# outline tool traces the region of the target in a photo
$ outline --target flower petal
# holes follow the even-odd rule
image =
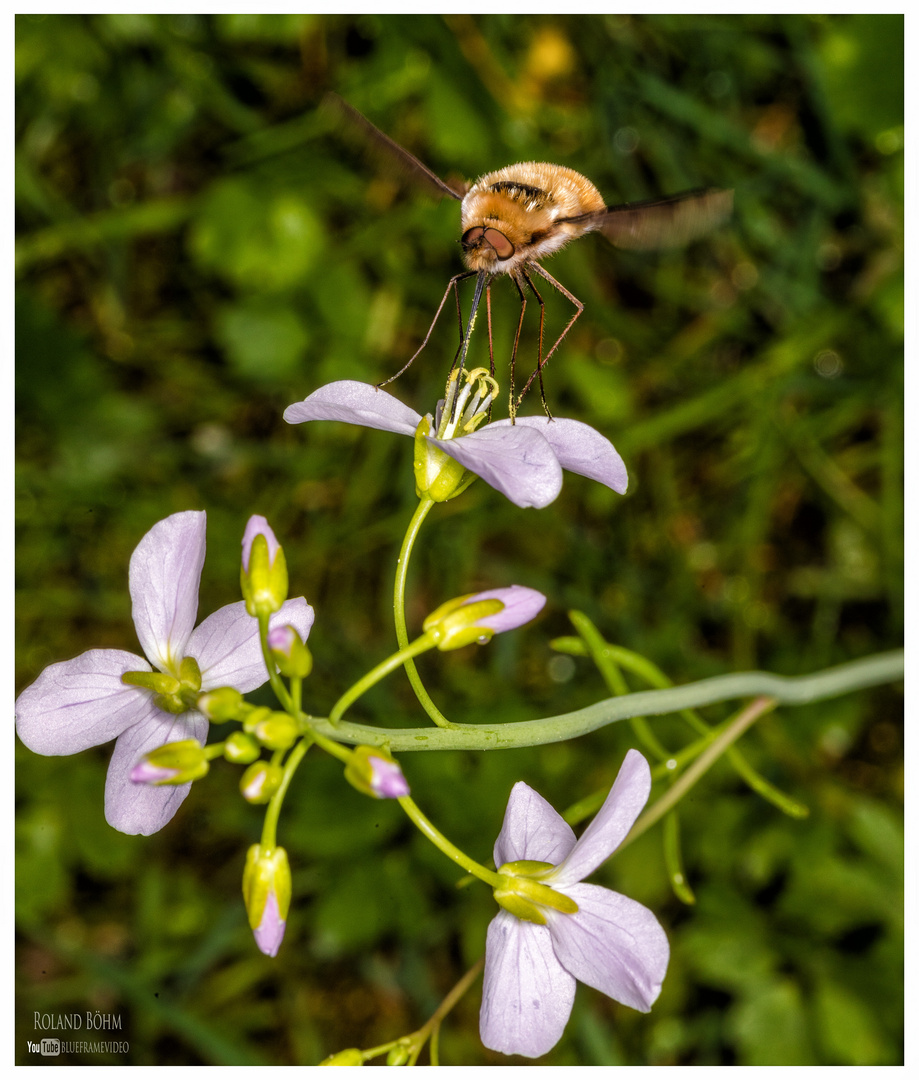
[[[527,425],[503,426],[492,424],[459,438],[440,440],[429,436],[429,441],[459,462],[520,507],[546,507],[558,496],[562,485],[562,470],[554,451],[542,434]]]
[[[130,560],[129,581],[133,605],[132,613],[139,640],[146,656],[157,669],[172,673],[185,654],[185,648],[195,623],[200,579],[205,555],[206,512],[187,511],[175,514],[159,522],[141,539]]]
[[[493,1050],[535,1058],[547,1053],[560,1040],[571,1012],[576,988],[575,980],[561,965],[556,957],[548,928],[519,920],[508,912],[502,910],[490,923],[487,934],[483,994],[480,1015],[480,1033],[483,1044]]]
[[[192,784],[154,786],[130,781],[130,773],[145,755],[168,742],[194,738],[203,744],[207,738],[208,722],[200,713],[188,712],[174,717],[152,706],[152,712],[147,718],[126,731],[117,739],[108,770],[105,791],[105,817],[110,825],[123,833],[149,835],[158,831],[170,821],[190,791]]]
[[[621,494],[627,492],[628,476],[624,462],[610,441],[588,425],[574,419],[517,416],[514,426],[532,427],[547,439],[563,468],[600,482]],[[509,419],[496,421],[492,426],[505,426],[511,423]]]
[[[652,912],[639,903],[603,887],[578,883],[564,891],[579,905],[578,913],[571,915],[545,909],[555,953],[564,968],[578,980],[597,989],[617,1001],[643,1012],[648,1012],[659,994],[669,961],[669,945],[665,932]]]
[[[536,590],[524,586],[512,585],[474,594],[467,599],[466,604],[471,604],[488,599],[498,599],[505,605],[502,611],[479,619],[476,624],[489,628],[495,633],[499,633],[514,629],[532,620],[545,607],[546,597]]]
[[[275,893],[272,889],[267,896],[261,922],[257,928],[253,931],[256,943],[261,952],[270,957],[275,957],[283,940],[286,927],[286,921],[280,918],[278,900]]]
[[[260,647],[257,619],[247,613],[244,600],[221,608],[205,619],[194,631],[185,652],[197,660],[202,674],[202,689],[206,691],[230,685],[242,693],[247,693],[264,684],[268,677]],[[304,641],[308,638],[314,619],[314,611],[303,597],[286,601],[269,620],[269,629],[289,624],[293,626]]]
[[[627,753],[616,779],[602,807],[565,859],[547,879],[547,883],[568,893],[568,886],[584,879],[613,853],[628,833],[647,801],[651,786],[650,768],[645,758],[634,749]]]
[[[46,668],[36,680],[21,693],[16,703],[16,727],[20,738],[32,751],[45,755],[71,754],[110,741],[147,715],[152,705],[152,696],[136,687],[123,685],[121,675],[128,671],[150,671],[149,665],[143,658],[124,651],[112,650],[91,650],[71,660],[53,664]]]
[[[575,844],[575,833],[550,804],[524,782],[519,782],[514,785],[509,798],[501,831],[494,845],[494,860],[497,867],[513,861],[532,860],[556,864],[564,858]]]
[[[316,420],[334,420],[413,436],[421,416],[396,398],[372,385],[350,380],[343,380],[322,386],[303,401],[290,405],[283,414],[286,421],[293,424]]]
[[[248,520],[241,543],[242,549],[241,561],[243,569],[247,574],[249,570],[249,560],[253,541],[257,535],[264,535],[268,549],[268,562],[269,566],[273,564],[276,555],[281,546],[265,517],[261,515],[252,515]]]

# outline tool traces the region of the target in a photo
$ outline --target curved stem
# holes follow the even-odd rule
[[[313,740],[309,735],[300,740],[291,752],[285,764],[281,783],[269,802],[263,825],[261,842],[263,850],[272,849],[276,846],[276,830],[281,807],[288,788],[295,772],[305,754],[311,745]]]
[[[674,683],[652,662],[639,654],[606,641],[590,620],[580,611],[570,611],[569,617],[583,640],[591,657],[603,676],[610,690],[619,695],[627,693],[628,689],[619,672],[619,665],[636,675],[656,689],[670,688]],[[727,758],[747,785],[761,796],[790,816],[799,819],[809,815],[808,807],[782,792],[754,769],[737,748],[732,746],[727,752]],[[699,734],[714,739],[715,732],[693,709],[682,709],[679,714]],[[660,746],[644,719],[640,717],[640,725],[634,729],[638,737],[656,753],[659,760],[665,760],[670,754],[659,752]],[[633,725],[639,724],[639,717],[632,720]]]
[[[277,671],[277,667],[268,647],[267,640],[269,625],[269,615],[261,615],[258,617],[260,645],[270,684],[279,702],[286,712],[295,714],[296,710],[291,697],[280,676]]]
[[[411,751],[509,749],[564,741],[631,717],[661,715],[688,708],[765,695],[784,705],[801,705],[900,680],[904,674],[904,653],[900,650],[869,657],[805,676],[787,677],[756,671],[724,675],[669,689],[644,691],[604,700],[581,710],[547,718],[503,724],[460,724],[443,731],[426,728],[381,728],[342,721],[336,728],[322,718],[310,718],[309,725],[321,733],[347,743],[387,746],[394,753]]]
[[[659,820],[673,807],[716,761],[760,716],[776,707],[776,701],[762,695],[742,709],[723,731],[705,750],[670,788],[667,792],[640,816],[617,850],[634,840]]]
[[[405,590],[409,563],[414,543],[422,524],[430,510],[435,504],[429,495],[423,495],[414,513],[407,529],[398,560],[394,588],[394,619],[397,639],[400,649],[405,649],[409,642],[405,616]],[[443,715],[428,694],[413,661],[409,659],[405,664],[406,673],[418,700],[428,715],[437,726],[444,728],[455,727]]]
[[[337,726],[343,713],[365,692],[396,668],[403,665],[407,666],[413,662],[410,658],[434,647],[434,642],[426,635],[422,635],[414,643],[405,645],[397,652],[376,666],[343,694],[330,711],[329,721],[333,726]]]
[[[403,796],[397,800],[417,828],[448,857],[466,870],[494,888],[498,887],[501,879],[497,873],[482,866],[468,856],[448,840],[426,817],[409,796]]]

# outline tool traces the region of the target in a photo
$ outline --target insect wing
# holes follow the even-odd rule
[[[589,229],[600,230],[614,246],[626,249],[648,250],[679,247],[699,238],[725,222],[731,216],[733,205],[733,191],[711,188],[691,191],[670,197],[614,206],[573,220]]]
[[[457,190],[437,175],[405,149],[372,124],[368,119],[337,95],[330,93],[324,98],[322,108],[357,133],[375,156],[394,167],[398,172],[407,177],[423,190],[437,197],[447,196],[456,200],[461,200],[466,190]]]

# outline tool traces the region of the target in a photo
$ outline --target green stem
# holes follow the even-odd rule
[[[501,879],[497,873],[480,865],[455,846],[428,820],[409,795],[397,799],[408,816],[420,831],[448,857],[466,870],[494,888],[498,887]]]
[[[432,1033],[432,1043],[431,1054],[432,1064],[436,1064],[437,1055],[433,1040],[443,1020],[463,996],[484,968],[485,958],[481,957],[461,978],[450,991],[426,1023],[415,1034],[420,1041],[427,1037],[428,1033]]]
[[[638,837],[670,811],[720,757],[759,717],[775,708],[776,701],[767,697],[759,697],[741,710],[725,729],[706,749],[667,791],[667,792],[641,815],[623,841],[617,851]]]
[[[672,888],[675,894],[683,903],[690,905],[695,903],[695,897],[685,875],[682,861],[680,839],[679,817],[676,810],[672,810],[665,818],[663,826],[664,840],[664,853],[665,863]]]
[[[785,677],[759,671],[730,674],[661,690],[644,691],[604,700],[583,709],[552,717],[502,724],[462,724],[443,731],[426,728],[381,728],[342,721],[337,727],[320,718],[310,718],[311,728],[347,744],[387,745],[391,752],[510,749],[565,741],[634,716],[664,715],[688,708],[763,695],[774,698],[779,705],[802,705],[901,680],[904,673],[904,652],[892,651],[834,667],[809,676]]]
[[[281,783],[269,802],[264,819],[261,842],[263,850],[273,849],[276,845],[276,831],[281,807],[288,788],[295,772],[306,752],[312,744],[313,740],[311,736],[306,736],[299,741],[291,752],[284,767]]]
[[[400,649],[405,649],[409,642],[405,616],[405,592],[408,568],[414,543],[423,522],[435,503],[428,495],[423,495],[420,500],[407,529],[398,560],[394,588],[393,610],[397,639]],[[447,729],[455,727],[439,710],[427,692],[413,661],[409,659],[405,665],[406,673],[418,700],[424,710],[437,726]]]
[[[289,693],[277,671],[277,666],[270,652],[267,642],[267,638],[269,627],[269,615],[258,615],[260,645],[270,684],[282,708],[291,715],[296,715],[296,709]]]
[[[612,684],[605,667],[610,664],[618,674],[617,664],[630,671],[653,687],[661,689],[674,685],[655,664],[640,654],[605,641],[589,619],[580,612],[570,611],[569,617],[583,640],[591,657],[613,693],[621,694],[625,691]],[[728,760],[743,780],[751,789],[791,817],[799,819],[809,816],[808,807],[787,795],[756,771],[736,747],[731,747],[727,754]],[[679,714],[699,734],[714,737],[712,728],[693,709],[682,709]],[[642,737],[643,729],[636,729],[636,734]],[[644,736],[643,740],[648,747],[648,740]]]
[[[414,642],[401,647],[399,651],[386,659],[365,675],[347,691],[341,697],[334,705],[329,716],[329,721],[333,726],[337,726],[343,714],[359,697],[392,671],[401,666],[410,664],[412,657],[434,647],[434,643],[427,635],[423,635]]]

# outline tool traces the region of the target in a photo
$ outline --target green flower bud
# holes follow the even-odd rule
[[[501,600],[493,598],[470,602],[470,598],[476,594],[469,594],[445,602],[424,620],[423,628],[433,639],[438,649],[444,651],[456,649],[472,643],[485,644],[494,634],[494,630],[480,621],[487,617],[500,613],[505,607]]]
[[[271,717],[273,710],[267,706],[259,706],[250,709],[246,714],[243,720],[243,727],[246,732],[254,733],[259,723]]]
[[[240,781],[240,790],[244,798],[252,804],[260,804],[267,803],[277,790],[283,777],[283,769],[266,761],[256,761],[245,770]]]
[[[408,1047],[402,1044],[398,1044],[391,1048],[387,1056],[386,1062],[387,1066],[401,1066],[406,1064],[410,1056],[410,1051]]]
[[[410,794],[410,788],[398,764],[387,750],[379,747],[359,746],[352,752],[344,773],[346,779],[357,791],[375,798],[399,798]]]
[[[165,744],[145,756],[131,771],[130,778],[133,782],[157,785],[175,785],[190,782],[201,778],[208,772],[209,764],[203,746],[194,739],[189,739]]]
[[[291,896],[291,878],[286,851],[280,847],[264,850],[256,843],[248,851],[243,876],[242,889],[250,926],[253,930],[257,945],[263,953],[272,957],[276,955],[284,935]]]
[[[331,1055],[318,1064],[321,1066],[363,1066],[363,1055],[361,1051],[355,1048],[350,1048]]]
[[[242,543],[241,589],[248,613],[253,616],[268,616],[280,609],[287,597],[288,589],[288,576],[285,557],[282,549],[265,518],[259,515],[253,515],[247,524]]]
[[[306,678],[312,670],[313,660],[309,650],[293,626],[287,625],[273,628],[268,635],[268,644],[280,674],[288,678]]]
[[[233,687],[222,687],[217,689],[200,694],[197,701],[197,709],[212,722],[219,723],[240,719],[243,713],[248,707],[241,693]]]
[[[229,761],[236,764],[248,764],[255,761],[259,758],[262,747],[258,740],[252,735],[243,731],[235,731],[224,741],[224,757]]]
[[[260,720],[255,726],[252,732],[262,745],[271,750],[285,750],[292,746],[299,736],[298,724],[288,714],[279,712],[271,712],[268,716]]]

